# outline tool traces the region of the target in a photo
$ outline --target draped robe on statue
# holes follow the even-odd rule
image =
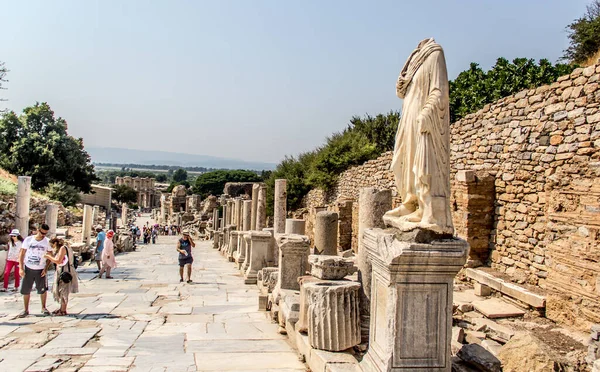
[[[449,203],[450,195],[449,168],[449,86],[443,49],[432,39],[427,39],[420,42],[418,47],[410,56],[402,70],[397,83],[396,90],[398,98],[403,98],[402,115],[399,123],[391,168],[395,177],[395,182],[403,204],[399,207],[387,213],[384,219],[389,225],[405,230],[417,227],[427,228],[444,233],[453,233],[453,228]]]

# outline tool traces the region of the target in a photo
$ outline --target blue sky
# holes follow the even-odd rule
[[[68,121],[70,134],[84,138],[85,146],[112,147],[183,152],[277,163],[286,154],[294,155],[321,145],[327,135],[343,129],[353,115],[375,114],[400,109],[402,101],[395,97],[395,81],[404,61],[421,39],[432,36],[444,47],[451,80],[473,61],[488,69],[498,57],[547,58],[555,63],[568,44],[565,26],[584,13],[587,0],[500,0],[395,1],[311,0],[134,1],[3,1],[0,7],[0,59],[10,68],[8,90],[1,93],[8,101],[0,105],[18,111],[38,101],[47,101],[57,114]]]

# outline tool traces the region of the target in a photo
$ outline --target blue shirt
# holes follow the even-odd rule
[[[104,242],[106,237],[106,233],[103,231],[101,231],[97,236],[97,251],[101,252],[103,249]]]

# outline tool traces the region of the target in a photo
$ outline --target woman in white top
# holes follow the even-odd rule
[[[45,258],[57,265],[54,278],[54,283],[52,291],[55,301],[60,303],[60,308],[54,311],[52,314],[62,316],[67,315],[67,307],[70,293],[78,293],[78,279],[74,263],[73,251],[65,243],[63,239],[57,238],[56,237],[50,240],[50,244],[52,245],[54,255],[46,254]],[[61,279],[61,274],[64,272],[68,272],[71,276],[71,280],[66,283]]]
[[[1,291],[4,292],[8,290],[9,278],[10,274],[14,269],[15,284],[12,290],[15,291],[19,288],[20,283],[19,266],[19,253],[22,246],[23,238],[20,234],[19,230],[13,229],[10,234],[10,239],[8,243],[8,251],[7,258],[4,275],[4,283],[3,287]]]

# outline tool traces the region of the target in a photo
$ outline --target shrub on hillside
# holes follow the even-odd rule
[[[203,199],[209,195],[219,195],[223,193],[225,183],[230,182],[258,182],[263,180],[258,174],[252,171],[244,170],[218,170],[210,172],[204,173],[198,176],[192,189],[193,193],[200,195]]]
[[[586,13],[581,17],[575,20],[567,26],[570,41],[570,45],[564,52],[563,59],[573,63],[581,64],[596,56],[600,49],[600,0],[594,0],[591,4],[587,6]]]
[[[80,192],[74,187],[61,182],[56,183],[52,183],[46,187],[45,192],[46,196],[52,200],[56,200],[61,202],[63,206],[68,207],[73,206],[81,201]]]

